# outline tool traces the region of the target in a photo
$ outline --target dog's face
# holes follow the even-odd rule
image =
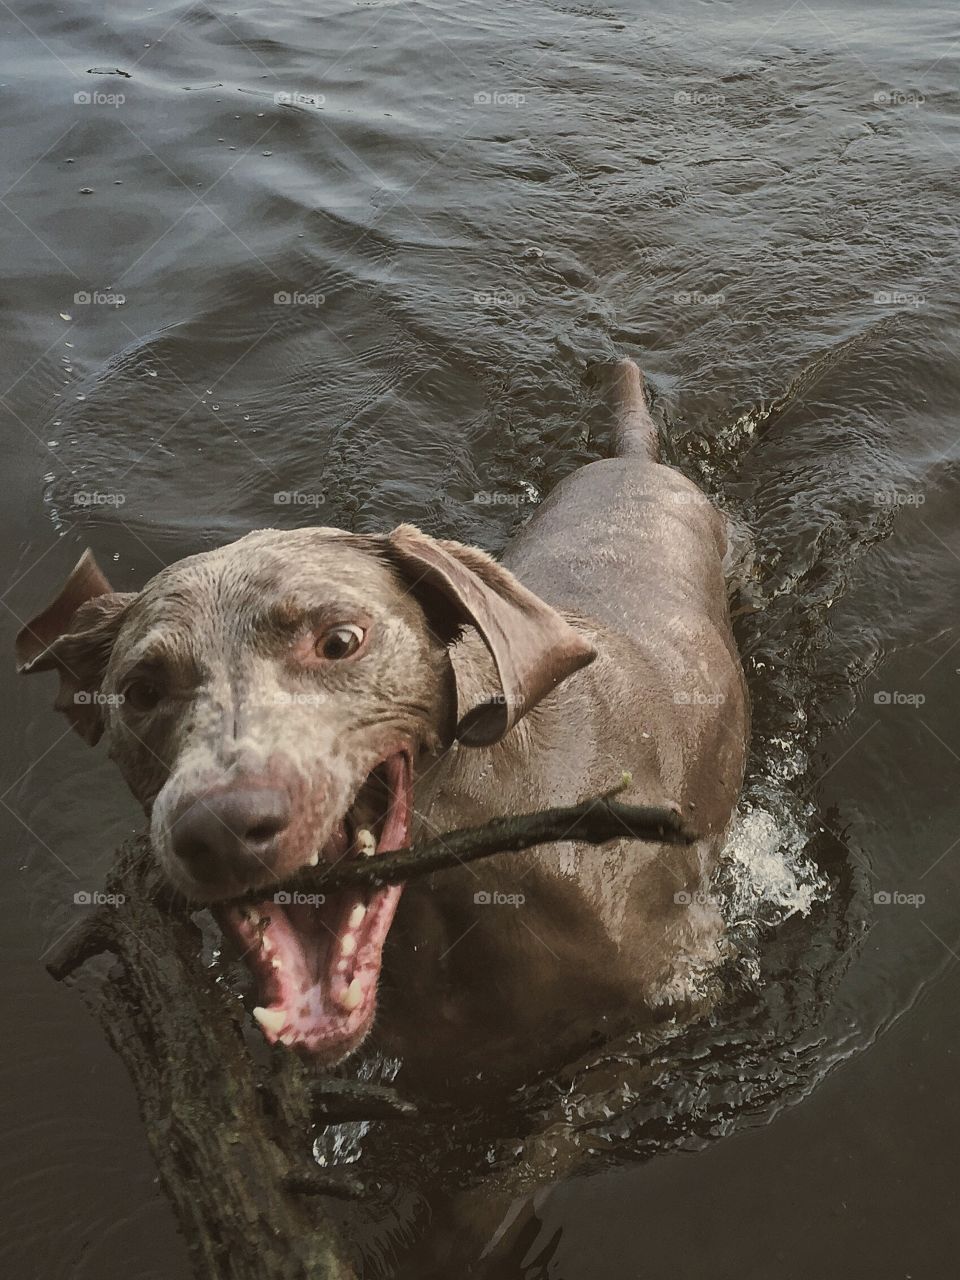
[[[378,834],[390,817],[400,823],[393,836],[403,842],[408,835],[409,813],[392,813],[410,797],[387,791],[388,773],[407,793],[413,764],[452,737],[455,697],[446,642],[429,627],[421,604],[388,562],[335,530],[254,534],[226,548],[184,560],[159,573],[125,609],[100,687],[108,748],[133,792],[151,814],[151,840],[169,880],[193,901],[217,901],[287,877],[315,860],[341,858],[358,829]]]
[[[110,754],[149,816],[153,848],[169,881],[192,901],[212,904],[223,930],[235,939],[260,985],[260,1004],[254,1011],[267,1036],[329,1063],[339,1060],[361,1043],[373,1020],[382,949],[402,888],[339,892],[321,903],[285,901],[268,889],[308,865],[402,848],[410,842],[414,780],[457,735],[470,746],[495,742],[558,681],[591,659],[592,649],[563,619],[482,553],[401,527],[388,538],[357,537],[333,529],[259,532],[222,549],[188,558],[163,570],[137,595],[114,594],[90,557],[84,557],[56,602],[22,631],[17,645],[25,670],[57,669],[62,679],[58,704],[89,742],[105,736]],[[449,649],[465,624],[476,627],[492,654],[502,687],[457,722],[457,691]],[[254,907],[231,906],[228,900],[262,887],[265,897]]]
[[[557,683],[593,658],[593,649],[566,621],[481,552],[401,526],[385,539],[329,529],[256,532],[228,546],[166,567],[137,594],[116,594],[87,553],[53,603],[19,633],[17,647],[22,671],[59,671],[57,706],[91,745],[102,738],[150,820],[151,843],[169,881],[192,901],[209,903],[225,932],[236,941],[261,990],[255,1015],[267,1037],[331,1065],[361,1044],[374,1018],[381,952],[403,888],[337,892],[324,901],[287,901],[270,888],[307,865],[399,849],[410,842],[414,782],[454,739],[482,748],[498,740]],[[457,687],[449,650],[466,626],[475,627],[492,656],[499,687],[457,722]],[[261,887],[265,896],[251,908],[229,902]]]

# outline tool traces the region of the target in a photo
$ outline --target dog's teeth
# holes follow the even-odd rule
[[[340,998],[340,1003],[344,1010],[351,1012],[357,1008],[361,1002],[363,997],[362,985],[359,978],[354,978]]]
[[[276,1033],[287,1022],[287,1014],[285,1009],[268,1009],[256,1006],[253,1010],[253,1016],[264,1029]]]
[[[271,961],[272,968],[278,971],[282,971],[284,967],[282,962],[279,958],[275,957]]]
[[[261,918],[258,912],[252,908],[247,911],[247,918],[250,924],[256,927],[260,922]]]
[[[364,919],[366,914],[366,908],[364,904],[358,903],[353,909],[348,920],[348,927],[352,930],[357,929]]]
[[[319,863],[320,857],[320,851],[317,849],[309,860],[308,865],[312,867],[316,867]]]
[[[352,956],[356,950],[357,944],[354,933],[347,932],[341,940],[340,949],[343,956]]]
[[[367,857],[373,856],[376,852],[376,839],[372,832],[368,829],[358,829],[356,836],[356,843],[360,856]]]

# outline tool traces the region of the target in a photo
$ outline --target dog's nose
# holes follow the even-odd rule
[[[289,824],[291,816],[290,801],[283,791],[267,788],[240,787],[189,801],[171,825],[173,851],[197,881],[211,884],[220,881],[232,881],[274,870],[280,836]]]

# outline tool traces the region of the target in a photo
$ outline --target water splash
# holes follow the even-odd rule
[[[797,913],[807,917],[815,904],[823,900],[829,889],[829,881],[807,854],[808,834],[798,820],[786,809],[777,814],[748,803],[738,813],[721,862],[716,883],[721,909],[730,928],[740,927],[744,921],[774,927]]]
[[[356,1163],[363,1153],[364,1139],[371,1128],[371,1121],[346,1121],[324,1127],[314,1141],[312,1149],[313,1158],[319,1166],[324,1167]],[[377,1052],[361,1060],[356,1068],[356,1078],[363,1083],[388,1084],[393,1082],[401,1065],[400,1059]]]

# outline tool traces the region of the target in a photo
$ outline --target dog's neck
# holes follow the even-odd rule
[[[590,791],[587,781],[589,760],[568,740],[573,736],[582,741],[583,730],[598,712],[590,669],[577,674],[529,711],[500,742],[485,748],[473,748],[454,743],[439,760],[425,768],[417,787],[417,808],[426,825],[423,835],[494,818],[583,800]],[[461,715],[490,697],[500,687],[492,658],[475,631],[468,631],[452,652]]]

